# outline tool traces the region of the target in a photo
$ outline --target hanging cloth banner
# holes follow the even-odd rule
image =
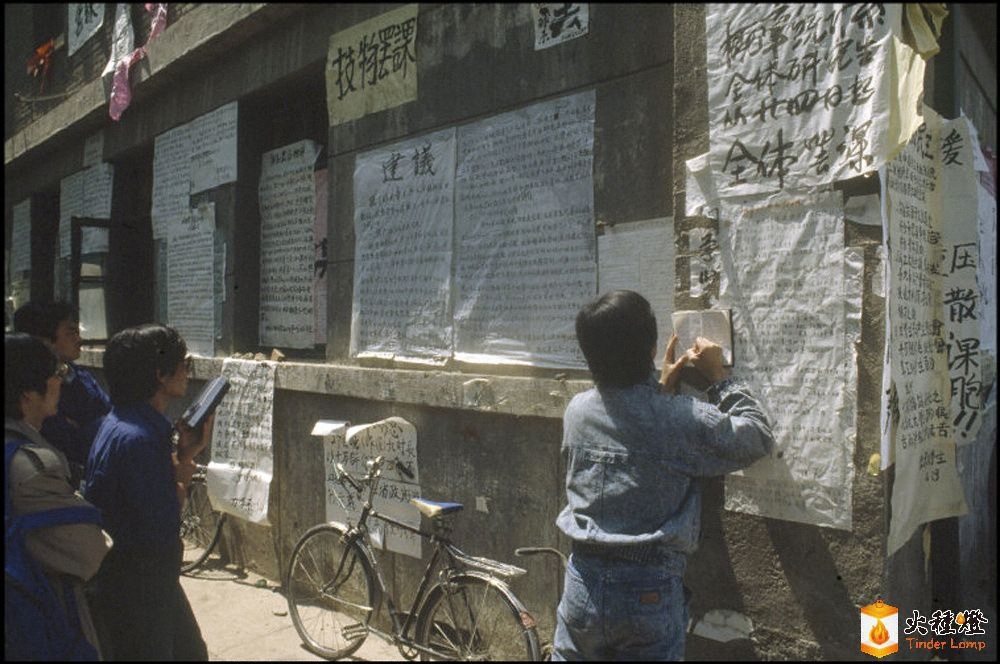
[[[144,8],[153,15],[149,37],[142,47],[131,51],[134,37],[128,13],[128,5],[119,2],[116,16],[115,31],[111,58],[103,73],[114,72],[109,103],[109,114],[112,120],[118,121],[131,102],[131,91],[129,81],[130,68],[145,56],[149,43],[165,29],[167,17],[167,3],[146,3]]]

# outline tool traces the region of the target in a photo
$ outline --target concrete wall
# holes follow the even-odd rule
[[[585,373],[450,365],[435,372],[353,361],[348,355],[354,267],[353,172],[357,153],[432,131],[461,125],[569,93],[595,89],[594,196],[596,222],[615,224],[673,215],[676,220],[678,308],[705,308],[709,296],[690,298],[686,234],[695,227],[713,227],[712,219],[684,217],[684,161],[708,149],[703,5],[591,5],[590,35],[543,51],[534,51],[528,5],[420,5],[418,100],[304,137],[327,143],[330,194],[329,227],[331,249],[327,346],[318,352],[292,352],[278,370],[274,406],[274,471],[267,528],[230,519],[222,546],[230,559],[281,580],[297,536],[324,518],[321,444],[308,434],[315,420],[337,418],[363,423],[398,414],[417,426],[420,472],[426,497],[464,502],[468,509],[456,519],[455,540],[469,552],[515,562],[513,548],[528,545],[568,546],[552,523],[562,505],[561,414],[572,395],[590,386]],[[5,142],[5,189],[9,203],[42,191],[58,191],[59,179],[81,168],[83,141],[98,128],[104,132],[105,158],[123,165],[150,158],[154,136],[232,100],[240,100],[239,181],[195,197],[214,202],[229,264],[219,354],[264,350],[257,347],[258,218],[255,189],[260,155],[279,134],[261,113],[290,114],[300,99],[325,107],[322,73],[329,36],[396,5],[190,5],[151,48],[148,59],[133,73],[134,102],[117,125],[108,121],[103,86],[94,79],[40,120],[22,128]],[[884,552],[891,474],[868,475],[868,458],[878,450],[884,300],[871,289],[880,229],[847,223],[844,242],[865,254],[862,336],[858,347],[858,431],[854,456],[853,531],[844,532],[724,511],[722,478],[705,481],[702,547],[691,560],[687,582],[694,589],[693,620],[719,608],[748,615],[756,628],[752,638],[724,643],[692,636],[686,655],[688,659],[793,658],[858,659],[857,608],[881,594],[900,606],[932,607],[922,534],[887,561]],[[514,587],[538,618],[543,639],[551,636],[562,575],[556,563],[522,560],[530,575]],[[388,582],[407,602],[415,590],[420,564],[404,556],[384,553]],[[222,359],[197,361],[191,392],[221,370]],[[493,400],[473,401],[464,383],[477,378],[489,381]],[[849,182],[843,187],[849,194],[877,192],[875,178]],[[87,351],[83,363],[100,368],[101,353]],[[476,511],[477,498],[484,498],[488,511]],[[989,551],[977,526],[975,541]],[[976,488],[990,481],[986,475],[973,481]]]

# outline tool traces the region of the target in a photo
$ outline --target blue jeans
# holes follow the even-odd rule
[[[688,610],[682,576],[656,565],[635,565],[579,556],[574,553],[567,567],[563,594],[557,612],[557,624],[554,639],[552,661],[615,660],[678,660],[683,659]]]

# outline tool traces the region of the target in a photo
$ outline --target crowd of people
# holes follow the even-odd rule
[[[77,310],[64,303],[32,303],[14,313],[14,333],[5,335],[6,582],[5,659],[207,660],[207,647],[180,583],[180,512],[196,466],[192,459],[210,443],[212,416],[197,431],[165,417],[169,403],[186,395],[191,364],[183,338],[171,327],[152,323],[119,331],[106,344],[103,365],[108,393],[89,371],[75,364],[82,350]],[[555,523],[573,544],[557,616],[553,659],[678,659],[683,657],[689,594],[683,582],[687,557],[697,549],[701,508],[699,478],[739,470],[772,451],[773,437],[758,402],[723,367],[721,346],[701,337],[676,360],[676,336],[670,340],[660,376],[655,375],[656,321],[648,301],[633,291],[615,291],[600,296],[580,309],[576,322],[577,338],[596,387],[573,397],[565,413],[562,449],[566,463],[566,504]],[[29,612],[12,607],[14,582],[28,577],[11,566],[30,562],[41,567],[44,583],[29,588],[58,597],[63,617],[46,635]],[[57,513],[75,515],[41,528],[25,524],[31,518]],[[676,394],[683,381],[705,392],[705,400]],[[12,550],[12,533],[23,533],[25,554]],[[59,643],[62,650],[41,649]]]
[[[149,324],[120,331],[108,341],[103,359],[107,393],[92,373],[75,363],[82,353],[78,312],[65,302],[29,302],[14,312],[14,332],[5,334],[5,518],[7,534],[5,570],[5,659],[144,660],[207,660],[207,649],[179,579],[181,554],[180,513],[195,468],[194,457],[208,445],[212,428],[211,417],[196,431],[166,418],[168,404],[186,394],[191,364],[183,338],[169,326]],[[50,599],[56,610],[32,612]],[[25,624],[27,617],[51,625]]]

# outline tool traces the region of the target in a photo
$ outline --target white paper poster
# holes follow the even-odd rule
[[[154,144],[152,206],[151,213],[154,240],[168,237],[170,224],[178,222],[186,216],[189,211],[191,187],[190,168],[191,150],[190,123],[174,128],[155,137]]]
[[[892,512],[886,554],[892,555],[927,521],[964,514],[967,510],[955,463],[955,449],[946,348],[943,336],[943,301],[942,184],[938,176],[942,169],[941,118],[928,107],[924,107],[926,122],[914,135],[907,147],[887,167],[885,236],[887,240],[889,260],[889,295],[887,302],[889,360],[895,398],[888,402],[889,416],[883,418],[894,444],[895,476],[892,493]]]
[[[105,11],[105,3],[69,3],[68,8],[68,55],[72,56],[81,46],[97,32],[103,23]]]
[[[191,147],[190,164],[190,194],[195,194],[237,180],[237,131],[238,103],[233,101],[199,117],[189,123]]]
[[[261,175],[259,185],[259,206],[261,217],[261,257],[259,338],[261,346],[279,346],[293,348],[311,348],[314,344],[314,301],[316,190],[314,167],[322,146],[312,140],[304,140],[264,153],[261,158]]]
[[[598,293],[604,293],[614,290],[632,290],[641,294],[649,301],[657,321],[657,355],[655,361],[657,367],[662,367],[666,346],[671,334],[671,316],[674,310],[675,275],[674,262],[674,226],[672,218],[661,218],[635,222],[618,224],[606,228],[604,234],[598,237]]]
[[[467,362],[525,364],[554,367],[584,367],[585,363],[576,341],[574,323],[578,309],[596,295],[596,240],[593,205],[593,155],[595,92],[588,91],[540,103],[459,128],[456,186],[456,274],[455,335],[456,358]]]
[[[314,260],[312,266],[314,327],[314,343],[318,345],[327,343],[327,274],[329,265],[328,216],[328,170],[324,168],[314,173],[315,210],[313,237]]]
[[[118,63],[130,57],[134,50],[134,32],[132,26],[129,7],[128,3],[117,3],[114,29],[112,43],[112,52],[108,62],[102,73],[103,76],[115,71]]]
[[[272,433],[275,363],[250,361],[227,358],[223,363],[221,375],[229,379],[231,388],[217,409],[211,444],[211,460],[208,467],[207,482],[212,507],[260,525],[270,525],[267,515],[270,483],[273,471]]]
[[[941,165],[940,172],[942,212],[947,217],[942,222],[943,261],[941,267],[943,278],[943,305],[944,337],[950,385],[952,418],[955,442],[960,445],[975,441],[982,421],[981,414],[983,399],[983,363],[981,355],[980,320],[983,314],[977,282],[977,270],[980,260],[978,248],[978,197],[979,177],[974,168],[973,146],[972,139],[976,134],[965,117],[942,121],[940,141]]]
[[[861,256],[845,251],[843,205],[840,192],[723,210],[720,246],[722,265],[720,307],[732,309],[735,363],[731,375],[743,380],[760,400],[775,437],[773,453],[744,470],[726,476],[725,508],[752,514],[847,530],[852,528],[853,453],[855,440],[856,364],[851,345],[860,337]]]
[[[709,4],[706,21],[708,39],[707,70],[708,75],[711,169],[718,179],[718,190],[722,198],[797,189],[849,178],[878,169],[908,138],[922,83],[924,62],[905,46],[901,47],[892,35],[900,33],[902,5],[794,4]]]
[[[340,463],[348,473],[357,478],[365,476],[368,470],[365,462],[378,456],[384,457],[382,476],[373,502],[375,510],[414,528],[420,527],[421,516],[417,509],[408,502],[421,494],[417,464],[417,437],[415,427],[403,418],[393,417],[375,423],[350,427],[341,435],[329,437],[324,446],[324,456],[326,471],[326,517],[328,521],[345,522],[348,513],[355,524],[367,494],[361,495],[356,491],[344,488],[336,479],[336,464]],[[367,524],[375,540],[388,550],[417,558],[422,556],[421,539],[418,535],[372,518]],[[396,463],[402,464],[413,476],[408,477],[397,469]]]
[[[190,211],[189,216],[171,227],[171,234],[167,240],[167,312],[169,324],[177,330],[185,340],[189,351],[207,357],[214,357],[215,308],[214,303],[214,244],[215,214],[213,202]]]
[[[86,139],[84,147],[83,160],[83,164],[84,168],[100,164],[103,160],[103,130],[97,132]]]
[[[356,160],[354,178],[356,248],[351,343],[351,355],[443,362],[450,356],[452,348],[451,270],[454,206],[455,130],[449,129],[358,155]]]
[[[101,163],[68,176],[60,181],[59,257],[69,257],[71,253],[71,220],[72,216],[110,219],[114,167],[109,163]],[[108,252],[108,229],[84,227],[81,236],[81,253]]]
[[[20,278],[21,273],[31,269],[31,201],[29,197],[12,207],[12,232],[10,262],[10,271],[14,277]]]
[[[535,50],[541,50],[586,35],[589,30],[589,3],[532,3],[531,8],[533,21],[535,29]]]

